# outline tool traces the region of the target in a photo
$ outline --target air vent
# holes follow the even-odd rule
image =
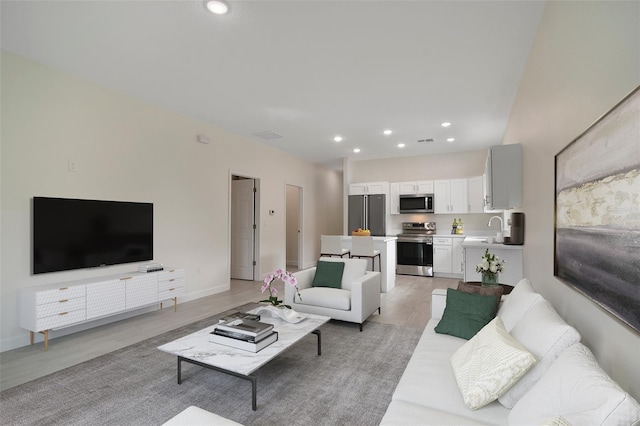
[[[434,142],[436,141],[432,138],[427,138],[423,139],[417,140],[418,143],[429,143]]]
[[[264,140],[270,140],[282,138],[283,136],[276,133],[272,131],[265,131],[261,132],[255,133],[253,135],[258,137]]]

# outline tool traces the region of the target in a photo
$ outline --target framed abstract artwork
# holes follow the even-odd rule
[[[554,275],[562,281],[578,290],[635,331],[640,333],[640,87],[638,87],[555,156],[555,236]]]

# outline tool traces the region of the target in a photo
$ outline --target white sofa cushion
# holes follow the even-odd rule
[[[577,330],[566,323],[558,314],[550,303],[544,299],[533,305],[511,331],[511,335],[536,357],[537,363],[516,383],[504,394],[499,398],[499,402],[505,407],[510,408],[538,381],[551,365],[565,349],[580,341],[580,335]]]
[[[518,282],[507,298],[503,301],[498,310],[497,314],[503,321],[506,331],[510,332],[513,328],[529,309],[536,303],[543,299],[541,295],[534,290],[529,280],[525,278]]]
[[[388,407],[380,424],[382,426],[390,426],[394,425],[403,426],[413,426],[425,424],[443,426],[473,426],[492,425],[493,423],[478,422],[472,419],[421,405],[398,400],[394,400]]]
[[[241,424],[225,418],[218,415],[194,406],[190,406],[171,419],[161,425],[164,426],[194,426],[192,425],[204,426],[209,425],[214,426],[241,426]]]
[[[448,335],[434,333],[434,328],[439,321],[430,319],[392,396],[393,401],[399,400],[449,413],[474,422],[494,424],[507,424],[508,410],[496,401],[478,410],[472,410],[465,405],[457,385],[450,360],[453,353],[468,341]],[[461,421],[456,424],[465,425],[468,421]],[[417,424],[429,423],[427,419]]]
[[[502,320],[497,316],[451,356],[451,363],[457,383],[466,405],[473,410],[480,408],[494,401],[522,377],[533,365],[536,361],[534,356],[505,330]]]
[[[349,259],[345,263],[345,259],[339,258],[322,257],[318,260],[328,262],[341,262],[345,264],[344,270],[342,276],[341,288],[344,290],[351,290],[353,281],[358,279],[365,275],[367,267],[367,259]]]
[[[598,365],[590,350],[580,343],[576,343],[562,353],[535,385],[515,404],[508,416],[509,424],[517,425],[541,424],[550,419],[560,416],[573,425],[600,425],[604,426],[623,425],[631,425],[640,421],[640,405],[629,395],[620,388]]]
[[[336,309],[348,311],[351,309],[351,292],[347,290],[327,287],[313,287],[300,290],[300,298],[296,297],[296,303],[304,305],[316,306],[316,307]]]

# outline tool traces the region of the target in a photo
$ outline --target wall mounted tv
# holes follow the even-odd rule
[[[33,252],[32,261],[34,274],[153,260],[153,203],[107,201],[38,197],[33,197]]]

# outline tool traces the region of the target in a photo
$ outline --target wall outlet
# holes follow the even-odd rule
[[[68,171],[71,172],[75,172],[76,170],[76,162],[72,160],[68,160]]]

